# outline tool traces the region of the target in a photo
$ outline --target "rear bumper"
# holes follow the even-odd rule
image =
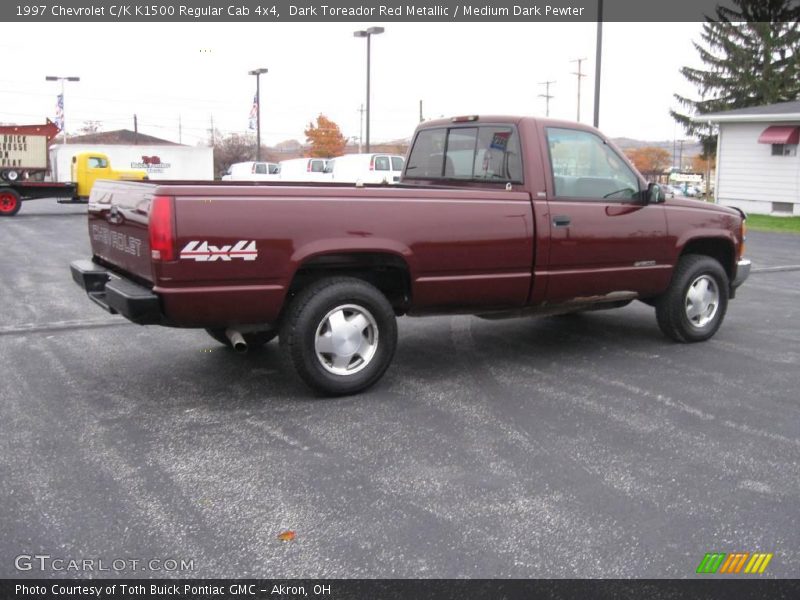
[[[733,298],[735,294],[735,290],[744,283],[744,282],[749,276],[751,268],[751,261],[747,259],[740,259],[737,263],[736,275],[734,279],[731,283],[731,290],[730,297]]]
[[[79,260],[71,263],[70,268],[73,279],[88,295],[92,301],[111,314],[119,314],[137,324],[163,324],[165,320],[163,316],[159,297],[149,289],[134,282],[111,274],[108,270],[89,260]]]

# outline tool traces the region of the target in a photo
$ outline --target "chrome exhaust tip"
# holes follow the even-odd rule
[[[248,352],[248,345],[243,336],[239,331],[235,329],[230,328],[225,330],[225,334],[228,339],[229,340],[234,351],[241,354]]]

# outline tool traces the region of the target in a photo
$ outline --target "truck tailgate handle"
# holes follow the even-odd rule
[[[571,221],[570,217],[563,215],[553,216],[553,225],[557,227],[565,227],[570,225]]]

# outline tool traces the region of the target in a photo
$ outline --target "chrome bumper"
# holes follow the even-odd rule
[[[734,279],[731,284],[730,298],[734,298],[736,289],[743,284],[750,274],[751,266],[751,261],[748,259],[740,259],[737,263],[736,274]]]

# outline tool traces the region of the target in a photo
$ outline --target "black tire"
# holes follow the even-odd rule
[[[729,295],[729,279],[724,269],[719,262],[708,256],[690,254],[682,257],[676,267],[669,289],[656,301],[656,316],[659,327],[666,336],[678,342],[688,343],[704,341],[712,337],[720,327],[726,313]]]
[[[303,290],[294,298],[284,316],[280,336],[280,342],[286,356],[302,380],[311,388],[326,395],[337,396],[354,394],[370,387],[381,378],[392,361],[397,341],[397,328],[394,310],[384,295],[373,286],[359,279],[347,277],[337,277],[318,281]],[[326,342],[332,348],[330,354],[324,351]],[[338,335],[334,335],[334,323],[340,328]]]
[[[17,214],[21,208],[22,202],[19,195],[15,190],[8,188],[0,188],[0,216],[13,216]]]
[[[262,331],[246,333],[242,334],[249,349],[258,348],[268,343],[278,335],[278,330],[271,330],[269,331]],[[228,347],[232,346],[229,340],[225,334],[225,329],[206,329],[207,333],[218,342]]]

